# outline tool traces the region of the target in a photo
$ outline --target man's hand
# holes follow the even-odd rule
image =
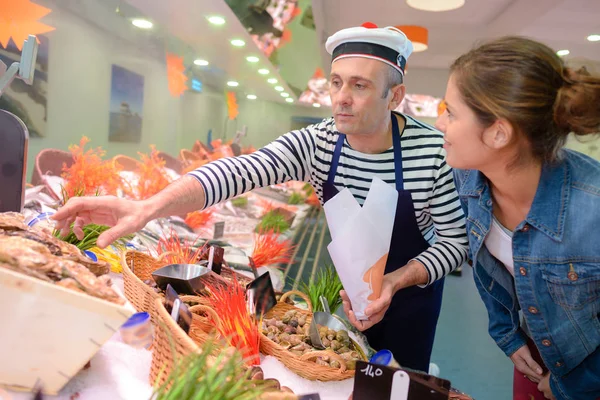
[[[79,240],[83,239],[83,227],[91,223],[112,227],[99,236],[97,242],[98,247],[104,248],[122,237],[136,232],[143,228],[151,218],[149,209],[140,202],[118,198],[113,196],[96,196],[92,197],[73,197],[51,217],[56,221],[56,228],[60,230],[63,237],[69,233],[73,223],[73,232]]]
[[[382,320],[390,305],[394,295],[398,290],[415,285],[428,283],[428,273],[424,266],[418,261],[410,261],[408,264],[391,273],[385,274],[383,278],[380,297],[369,304],[365,310],[368,320],[359,321],[352,310],[350,300],[344,290],[340,292],[343,302],[344,310],[351,324],[359,330],[363,331],[371,327]]]
[[[538,390],[543,393],[546,399],[555,400],[555,396],[552,393],[550,386],[550,379],[551,375],[552,374],[548,373],[547,374],[543,376],[538,385]]]
[[[539,364],[532,358],[530,350],[528,346],[524,345],[509,357],[513,363],[518,371],[526,375],[532,382],[539,383],[543,378],[543,371]]]
[[[392,298],[395,292],[394,291],[393,281],[391,276],[389,274],[384,275],[380,297],[372,302],[366,309],[365,312],[369,319],[360,321],[356,317],[351,307],[350,299],[344,290],[340,291],[340,294],[342,298],[344,310],[351,324],[359,330],[363,331],[371,327],[382,320],[385,313],[389,307]]]

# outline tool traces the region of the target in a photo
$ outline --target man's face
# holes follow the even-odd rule
[[[337,130],[347,135],[363,135],[377,132],[389,119],[391,94],[388,90],[387,96],[383,99],[382,95],[387,88],[388,70],[389,66],[380,61],[359,57],[350,57],[333,62],[330,78],[330,92],[333,113]]]

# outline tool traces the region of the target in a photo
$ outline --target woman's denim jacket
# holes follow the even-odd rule
[[[500,262],[491,255],[484,244],[492,221],[492,199],[488,180],[477,170],[455,170],[455,178],[466,219],[466,226],[469,239],[469,257],[473,262],[475,283],[489,313],[489,333],[508,357],[526,343],[526,337],[520,326],[519,313],[521,309],[533,339],[539,350],[546,366],[552,374],[551,386],[556,399],[595,399],[600,397],[600,163],[577,152],[565,150],[560,163],[544,166],[538,188],[528,216],[515,230],[513,237],[514,278]]]

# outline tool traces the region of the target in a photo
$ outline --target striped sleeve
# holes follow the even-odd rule
[[[435,178],[432,197],[430,198],[428,210],[432,220],[437,240],[434,244],[415,258],[425,266],[429,276],[429,280],[426,286],[440,279],[464,263],[467,256],[468,241],[464,219],[464,215],[455,186],[452,170],[443,159],[437,171]]]
[[[188,173],[197,179],[203,187],[206,199],[204,208],[208,207],[257,188],[282,183],[292,180],[305,181],[309,179],[311,171],[311,164],[315,151],[315,145],[313,125],[298,131],[289,132],[252,154],[219,159]]]

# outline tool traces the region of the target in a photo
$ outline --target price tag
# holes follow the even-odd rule
[[[370,400],[374,399],[407,400],[449,400],[450,382],[424,373],[414,372],[386,366],[368,363],[363,361],[356,362],[356,369],[354,385],[353,400]]]
[[[214,226],[214,230],[213,239],[219,239],[223,237],[224,232],[225,222],[223,221],[219,222],[216,222]]]
[[[405,371],[397,369],[369,363],[360,360],[356,364],[356,370],[352,400],[367,400],[380,399],[407,400],[408,398],[410,379],[408,375]]]

